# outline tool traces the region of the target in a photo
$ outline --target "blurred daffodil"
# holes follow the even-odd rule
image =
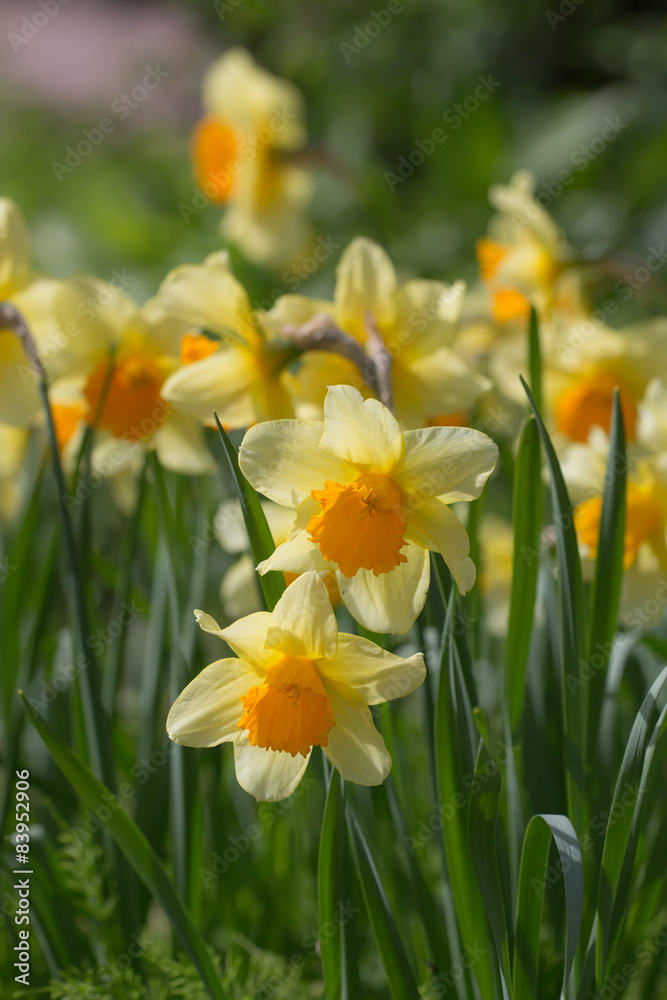
[[[163,388],[163,396],[177,408],[210,426],[214,426],[213,410],[228,428],[244,428],[260,420],[293,415],[293,409],[281,379],[284,368],[298,352],[290,343],[265,333],[243,287],[230,271],[228,254],[221,252],[210,255],[201,265],[184,265],[176,268],[167,276],[159,292],[160,303],[168,315],[194,329],[200,345],[205,341],[207,346],[200,356],[190,358],[191,363],[174,372],[166,381]],[[205,330],[220,338],[216,343],[203,336]]]
[[[155,448],[164,467],[187,475],[214,471],[215,464],[205,445],[201,428],[195,420],[182,413],[165,398],[162,389],[167,376],[181,365],[189,363],[194,347],[187,325],[166,314],[157,297],[140,307],[120,288],[93,278],[81,277],[64,282],[56,300],[57,312],[62,329],[70,332],[61,362],[70,374],[55,381],[52,392],[56,430],[61,448],[66,452],[73,437],[83,422],[97,427],[98,439],[92,455],[93,470],[104,476],[114,475],[136,463],[147,447]]]
[[[242,48],[232,48],[210,68],[203,82],[203,99],[205,115],[196,128],[192,142],[195,171],[200,188],[210,200],[228,206],[222,221],[222,235],[236,243],[249,260],[270,267],[279,267],[295,258],[308,244],[310,233],[304,211],[313,191],[310,173],[298,163],[295,154],[304,146],[306,139],[303,102],[298,90],[289,82],[278,78],[256,65],[250,54]]]
[[[490,386],[488,379],[474,372],[455,348],[456,326],[462,307],[466,287],[461,281],[448,285],[438,281],[414,279],[398,285],[395,269],[387,253],[375,241],[359,236],[351,242],[340,259],[333,302],[292,295],[282,296],[265,318],[265,325],[276,333],[306,325],[319,315],[330,317],[332,324],[363,346],[366,352],[388,367],[396,415],[405,428],[423,427],[428,423],[460,422],[462,412],[469,411]],[[320,407],[328,385],[339,383],[363,386],[359,369],[351,360],[315,349],[304,352],[287,383],[297,403],[297,414],[307,419],[318,415],[312,405]]]
[[[619,329],[612,329],[592,316],[585,316],[573,323],[555,327],[545,324],[542,344],[544,415],[550,430],[562,439],[586,443],[593,426],[609,432],[614,390],[619,388],[627,441],[633,441],[635,437],[639,402],[653,374],[667,365],[667,323],[662,317]],[[522,404],[522,389],[517,374],[526,374],[528,365],[526,338],[511,337],[497,344],[491,356],[490,370],[498,390]]]
[[[171,709],[167,721],[167,734],[177,743],[195,747],[210,747],[225,742],[233,742],[237,778],[241,786],[258,800],[277,801],[289,796],[301,781],[314,746],[319,746],[344,779],[363,785],[379,785],[388,775],[392,761],[367,707],[410,693],[422,683],[426,672],[422,653],[403,659],[358,636],[338,632],[325,585],[316,573],[305,573],[286,590],[272,613],[257,612],[222,630],[212,618],[200,611],[194,612],[201,629],[223,639],[238,657],[218,660],[205,668],[183,691]]]
[[[535,177],[530,171],[522,170],[514,174],[508,185],[495,184],[490,188],[489,199],[497,214],[491,219],[488,235],[477,242],[477,254],[482,278],[491,294],[493,316],[497,322],[504,323],[514,319],[527,320],[531,303],[544,314],[555,302],[557,284],[565,265],[571,258],[572,254],[561,231],[547,211],[534,197]]]
[[[404,633],[410,628],[424,604],[430,576],[429,550],[441,552],[462,594],[471,588],[475,579],[475,567],[470,559],[468,534],[447,504],[478,497],[497,460],[497,447],[485,434],[468,428],[432,427],[403,433],[397,420],[377,399],[364,400],[356,389],[342,385],[330,387],[324,405],[324,421],[274,421],[255,426],[246,433],[238,456],[243,473],[257,490],[274,501],[298,511],[287,541],[259,566],[260,573],[276,570],[298,573],[329,569],[335,571],[342,600],[357,620],[373,631]]]

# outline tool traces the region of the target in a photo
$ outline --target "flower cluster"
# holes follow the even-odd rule
[[[292,793],[317,745],[346,779],[369,785],[384,780],[391,762],[368,706],[410,693],[425,678],[423,655],[395,656],[366,638],[338,632],[333,606],[344,607],[363,630],[404,635],[412,628],[427,599],[432,552],[442,556],[461,595],[473,588],[476,577],[465,520],[465,504],[479,497],[496,464],[499,449],[484,430],[514,437],[526,408],[518,376],[527,374],[530,308],[539,318],[543,365],[543,416],[556,444],[576,506],[575,523],[586,564],[596,553],[613,393],[619,388],[629,449],[624,614],[629,625],[633,602],[667,570],[667,385],[656,373],[667,370],[667,322],[662,318],[615,330],[587,302],[587,273],[555,222],[533,196],[534,178],[523,170],[489,193],[496,213],[477,247],[481,284],[469,294],[463,281],[400,280],[388,253],[369,237],[355,237],[340,257],[330,299],[284,293],[259,310],[232,270],[227,248],[171,271],[147,303],[135,303],[122,286],[82,274],[61,281],[34,272],[26,227],[15,203],[0,198],[0,300],[12,304],[26,320],[46,375],[58,443],[66,469],[75,469],[86,429],[94,428],[92,470],[125,486],[135,480],[147,450],[154,450],[164,468],[199,476],[216,468],[206,439],[216,414],[225,428],[246,430],[239,454],[240,470],[262,496],[277,547],[255,568],[246,555],[222,582],[221,594],[228,616],[243,615],[225,629],[197,610],[200,628],[224,641],[237,656],[216,661],[191,681],[172,707],[166,728],[174,741],[195,747],[233,742],[239,783],[259,799],[278,799]],[[195,129],[192,148],[197,183],[208,199],[224,207],[221,233],[255,263],[276,268],[306,252],[312,238],[305,211],[313,189],[302,98],[294,87],[259,68],[245,51],[233,48],[207,73],[203,90],[205,115]],[[0,505],[9,516],[26,436],[41,420],[35,374],[19,338],[0,328]],[[504,633],[512,568],[512,530],[495,512],[480,525],[481,589],[493,635]],[[272,613],[258,611],[257,573],[282,572],[289,586]],[[236,525],[219,530],[220,543],[234,553],[248,548]],[[120,505],[132,504],[132,490],[117,489]]]

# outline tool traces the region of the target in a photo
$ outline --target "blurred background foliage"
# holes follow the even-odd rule
[[[200,112],[199,83],[209,63],[230,44],[243,44],[270,70],[295,82],[305,95],[313,157],[329,161],[319,171],[315,213],[320,233],[344,244],[361,231],[385,244],[403,273],[450,279],[476,277],[473,243],[487,226],[487,188],[521,166],[536,170],[539,192],[584,258],[596,259],[619,248],[641,260],[667,227],[667,20],[661,3],[553,0],[553,4],[490,0],[407,0],[375,36],[364,27],[388,8],[381,1],[367,8],[349,0],[321,6],[298,0],[231,0],[104,4],[70,1],[29,42],[6,54],[0,73],[3,125],[0,190],[20,201],[34,229],[38,264],[61,276],[82,269],[106,277],[120,265],[137,272],[138,282],[131,290],[141,298],[151,293],[165,272],[176,263],[198,259],[219,246],[217,206],[209,206],[185,224],[179,206],[192,204],[194,193],[186,139]],[[108,112],[113,101],[157,62],[170,76],[121,122],[81,164],[58,180],[52,165]],[[438,128],[444,128],[447,139],[392,191],[385,176]],[[474,93],[479,77],[493,80],[493,92],[456,128],[456,105]],[[257,302],[281,284],[238,261],[238,270]],[[602,133],[607,117],[627,125],[598,155],[582,151]],[[0,14],[4,34],[19,29],[29,5],[8,2]],[[308,292],[330,291],[337,251],[303,288]],[[562,170],[572,172],[572,183],[554,197]],[[44,60],[55,60],[50,76],[43,71]],[[644,293],[656,296],[658,283]]]

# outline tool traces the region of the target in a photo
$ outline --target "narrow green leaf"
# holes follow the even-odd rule
[[[555,883],[547,869],[551,839],[555,842],[559,854],[561,872],[556,872],[558,882],[562,871],[566,908],[566,932],[562,995],[565,996],[580,932],[584,893],[582,854],[575,829],[566,816],[544,814],[533,816],[527,828],[521,858],[516,924],[513,976],[513,1000],[533,1000],[540,995],[538,984],[540,945],[546,888]]]
[[[435,736],[440,805],[444,821],[442,830],[453,903],[459,927],[462,947],[481,956],[469,973],[476,978],[482,997],[494,997],[496,986],[492,949],[483,901],[469,850],[467,817],[471,796],[471,785],[475,767],[476,730],[467,687],[464,683],[456,645],[463,637],[454,633],[454,590],[450,594],[442,641],[442,653],[436,713]]]
[[[247,481],[240,469],[236,451],[224,430],[216,414],[214,414],[217,426],[240,502],[245,524],[248,534],[253,558],[256,565],[271,555],[276,548],[263,510],[256,492]],[[258,577],[261,588],[268,610],[272,611],[286,588],[283,573],[272,571]]]
[[[589,701],[589,750],[595,745],[605,687],[606,667],[608,663],[618,620],[623,570],[625,519],[626,457],[624,426],[619,391],[615,389],[609,451],[605,480],[605,488],[600,523],[599,538],[591,605],[589,659],[595,663],[595,670],[591,678]]]
[[[603,981],[614,953],[612,944],[623,915],[619,910],[619,890],[627,894],[629,887],[622,879],[624,867],[633,865],[637,834],[635,819],[639,812],[648,774],[644,775],[645,760],[659,714],[658,700],[667,679],[666,666],[651,687],[637,715],[630,734],[617,779],[610,814],[615,820],[608,824],[604,842],[598,900],[596,966],[596,978],[599,986]],[[628,806],[628,793],[635,800]]]
[[[582,664],[586,664],[585,612],[582,575],[572,508],[556,453],[527,385],[522,379],[537,424],[550,473],[550,487],[552,508],[555,525],[561,626],[562,686],[564,730],[565,775],[568,800],[568,812],[577,831],[583,832],[585,801],[585,778],[588,704],[588,685],[579,676]]]
[[[184,949],[199,972],[202,981],[213,1000],[231,1000],[223,989],[206,946],[183,901],[161,862],[142,833],[119,804],[105,820],[113,794],[86,768],[73,752],[40,716],[33,711],[23,693],[19,692],[30,720],[42,738],[57,765],[89,808],[98,816],[139,877],[165,911]]]
[[[505,988],[510,979],[509,946],[504,904],[498,866],[496,832],[501,791],[501,779],[499,770],[484,740],[480,740],[468,811],[468,839],[472,864],[492,931]]]
[[[337,771],[333,770],[330,776],[319,847],[318,866],[318,907],[320,930],[328,925],[338,927],[338,933],[333,935],[320,932],[320,949],[327,1000],[345,1000],[349,995],[345,972],[344,939],[345,928],[336,920],[340,906],[345,906],[344,862],[346,845],[345,830],[345,788],[343,780]]]
[[[542,371],[541,352],[539,336],[539,324],[536,309],[532,305],[529,320],[529,372],[531,392],[537,408],[541,413],[542,407]]]
[[[350,846],[365,905],[378,949],[386,973],[389,989],[393,1000],[419,1000],[419,989],[402,942],[370,849],[348,801],[346,811]]]
[[[515,729],[522,711],[525,693],[525,679],[531,636],[540,559],[540,536],[543,514],[542,503],[541,455],[538,429],[534,418],[530,418],[523,431],[518,450],[514,476],[513,501],[514,552],[508,629],[505,652],[507,699],[511,728]]]

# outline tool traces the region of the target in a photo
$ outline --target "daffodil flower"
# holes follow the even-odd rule
[[[195,611],[198,624],[206,632],[221,637],[239,658],[224,658],[207,666],[184,690],[170,710],[166,730],[174,742],[194,747],[212,747],[227,741],[233,743],[237,778],[241,786],[258,800],[277,801],[290,795],[301,781],[314,746],[319,746],[344,779],[366,786],[381,784],[391,769],[391,760],[368,707],[410,693],[422,683],[426,674],[422,652],[403,659],[354,634],[339,633],[324,583],[315,572],[304,574],[285,591],[272,613],[257,612],[224,629],[202,611]]]
[[[516,319],[526,320],[532,303],[543,313],[554,304],[556,287],[564,265],[573,256],[561,231],[547,211],[534,197],[535,177],[530,171],[522,170],[514,174],[508,185],[494,184],[489,191],[489,200],[497,211],[489,227],[489,236],[479,239],[476,249],[482,278],[486,284],[492,297],[492,311],[496,322],[503,323]]]
[[[213,471],[215,466],[197,422],[164,397],[163,386],[169,374],[217,345],[209,339],[193,335],[185,323],[166,313],[157,296],[140,306],[119,287],[84,275],[63,282],[55,301],[64,344],[58,366],[66,373],[54,382],[52,390],[56,431],[64,455],[73,454],[69,446],[84,423],[96,423],[99,434],[92,456],[93,470],[105,477],[139,466],[145,449],[154,447],[162,464],[173,471],[195,475]]]
[[[164,383],[163,396],[177,408],[210,426],[214,426],[213,410],[225,427],[244,428],[257,421],[293,415],[289,397],[282,384],[281,372],[298,351],[286,341],[265,334],[244,288],[231,272],[227,253],[223,251],[208,256],[202,264],[178,266],[167,276],[159,289],[159,300],[168,315],[201,333],[204,329],[219,337],[214,350],[173,372]]]
[[[294,155],[306,142],[303,101],[298,91],[290,82],[279,79],[257,66],[249,53],[241,48],[231,48],[210,68],[203,82],[203,98],[206,114],[195,130],[192,147],[196,176],[203,192],[211,201],[228,205],[221,226],[223,235],[236,243],[248,258],[258,264],[274,267],[288,263],[306,248],[311,235],[304,213],[312,192],[312,180],[309,172],[294,161]]]
[[[319,314],[327,314],[338,328],[365,346],[369,340],[369,328],[379,336],[391,366],[391,379],[397,417],[405,428],[415,428],[438,422],[443,415],[470,410],[490,387],[489,380],[473,371],[455,347],[456,326],[463,306],[466,285],[461,281],[448,285],[438,281],[414,279],[399,285],[392,261],[382,247],[370,239],[358,236],[343,252],[336,271],[337,276],[333,303],[292,294],[281,297],[265,317],[265,326],[276,333],[287,327],[304,325]],[[313,403],[319,410],[328,385],[339,383],[361,385],[360,373],[351,361],[322,351],[310,350],[303,355],[294,373],[288,374],[286,384],[296,403],[297,416],[307,418],[313,415]]]
[[[243,473],[258,491],[279,504],[297,509],[296,519],[286,542],[258,567],[261,573],[274,570],[302,573],[311,570],[335,570],[342,601],[361,624],[377,632],[407,632],[423,607],[430,579],[429,550],[441,552],[462,594],[473,587],[476,569],[470,559],[468,534],[447,504],[478,497],[497,460],[497,447],[485,434],[469,428],[433,427],[403,433],[397,420],[384,405],[373,399],[365,400],[352,386],[331,386],[324,403],[324,421],[273,421],[254,426],[246,433],[238,456]]]

